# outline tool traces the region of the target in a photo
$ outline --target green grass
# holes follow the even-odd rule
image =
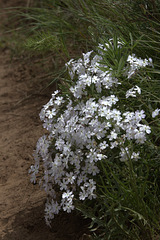
[[[133,1],[123,0],[116,1],[104,0],[100,1],[94,0],[60,0],[50,0],[46,1],[42,0],[36,2],[28,8],[10,9],[11,15],[11,22],[14,22],[14,16],[16,20],[16,29],[15,38],[16,40],[13,49],[17,49],[17,52],[24,51],[36,55],[42,54],[46,55],[51,54],[58,58],[60,56],[64,63],[71,58],[75,58],[80,56],[82,52],[85,52],[95,47],[100,40],[113,37],[115,34],[120,37],[131,43],[132,48],[136,47],[136,54],[139,56],[144,57],[148,56],[153,58],[155,69],[159,64],[159,56],[160,48],[159,44],[160,38],[160,2],[155,0],[146,0],[148,1],[138,0]]]

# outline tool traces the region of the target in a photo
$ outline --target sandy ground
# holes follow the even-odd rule
[[[49,100],[53,87],[42,94],[37,91],[41,87],[36,78],[43,75],[43,68],[40,67],[40,63],[34,60],[30,64],[30,60],[15,58],[11,60],[10,51],[6,49],[0,49],[0,240],[57,240],[72,240],[87,239],[83,234],[87,228],[82,227],[85,223],[81,217],[74,214],[62,214],[56,218],[51,229],[46,226],[44,219],[44,211],[45,193],[42,192],[37,185],[31,185],[28,174],[28,170],[33,161],[32,154],[38,139],[43,133],[42,125],[39,119],[39,113],[42,106],[44,104]],[[4,1],[0,0],[0,4],[1,8],[12,2],[15,4],[21,1]],[[27,97],[31,95],[33,97]]]

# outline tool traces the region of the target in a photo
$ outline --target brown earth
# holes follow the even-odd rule
[[[79,216],[75,214],[62,214],[56,217],[51,228],[47,227],[44,220],[44,204],[46,196],[44,192],[40,191],[38,186],[31,184],[28,174],[28,170],[33,161],[32,154],[38,139],[43,133],[42,124],[39,119],[39,113],[41,108],[49,99],[54,87],[48,89],[42,93],[39,91],[42,87],[38,80],[44,75],[44,68],[39,60],[16,57],[11,59],[10,50],[6,48],[0,49],[0,138],[0,240],[58,240],[72,240],[87,239],[84,234],[86,227],[81,227],[85,225],[85,221]],[[24,5],[30,2],[28,1],[8,0],[0,1],[0,6],[4,14],[3,7]],[[6,14],[0,16],[6,18]]]

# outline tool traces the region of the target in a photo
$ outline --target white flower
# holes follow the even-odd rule
[[[158,114],[159,116],[160,109],[157,108],[157,109],[152,112],[152,118],[155,118]]]
[[[63,154],[68,155],[68,153],[72,150],[70,149],[71,145],[71,144],[67,142],[67,144],[66,142],[63,146]]]
[[[37,174],[39,171],[39,165],[32,165],[29,170],[29,173],[32,173]]]
[[[88,178],[84,171],[82,171],[84,172],[80,174],[77,181],[78,187],[82,182],[86,182],[88,179]]]
[[[73,192],[68,190],[68,191],[63,193],[62,195],[62,199],[70,199],[71,198],[72,199],[74,195],[73,196]]]
[[[119,110],[115,109],[114,108],[111,112],[111,115],[114,120],[115,120],[117,125],[119,125],[120,121],[122,120],[121,113]]]
[[[65,179],[64,178],[62,182],[60,182],[60,190],[62,191],[63,190],[67,190],[67,184]]]
[[[104,98],[101,100],[102,99],[99,100],[100,104],[106,106],[110,107],[114,104],[117,104],[115,103],[119,100],[118,99],[115,95],[112,95],[106,98]]]
[[[55,97],[59,92],[59,90],[58,90],[54,91],[54,93],[52,95],[52,99],[56,98]]]
[[[143,59],[135,57],[135,54],[131,54],[133,55],[129,55],[127,61],[130,65],[130,67],[128,73],[128,78],[130,78],[134,73],[135,75],[136,70],[137,70],[143,67],[144,67],[148,66],[146,65],[153,66],[152,61],[152,59],[151,58],[142,60]]]
[[[140,157],[139,154],[141,153],[137,152],[138,153],[134,152],[133,152],[131,156],[131,159],[133,159],[137,161]]]
[[[145,118],[146,114],[145,116],[144,110],[139,111],[138,109],[135,113],[135,118],[139,121]]]
[[[67,202],[67,203],[63,205],[63,210],[67,212],[67,213],[71,213],[72,210],[74,210],[74,206],[71,202]]]
[[[120,161],[124,162],[128,160],[129,155],[129,151],[128,147],[124,148],[121,148],[120,155]]]
[[[143,144],[146,140],[146,136],[145,133],[140,131],[136,130],[135,138],[137,143]]]
[[[129,55],[127,59],[127,63],[128,62],[131,64],[133,64],[135,60],[135,54],[131,54],[133,55]]]
[[[69,213],[74,209],[73,200],[74,195],[73,192],[68,190],[68,191],[63,193],[62,196],[61,206],[62,206],[64,211],[68,211],[66,212]]]
[[[58,96],[58,98],[57,96],[55,101],[54,99],[54,103],[59,106],[60,104],[61,106],[61,103],[65,102],[63,101],[63,97]]]
[[[151,132],[151,128],[149,126],[145,125],[140,125],[139,129],[141,132],[145,132],[144,131],[148,134],[152,133]]]
[[[126,112],[122,114],[124,115],[122,116],[125,116],[124,122],[129,122],[133,119],[134,113],[135,112]]]
[[[90,59],[89,58],[91,54],[93,51],[89,51],[91,52],[87,52],[86,54],[83,53],[84,63],[85,67],[90,61]]]
[[[52,116],[56,116],[56,109],[54,108],[51,110],[47,110],[46,114],[46,118],[47,117],[50,119],[54,117]]]
[[[105,142],[107,141],[103,141],[103,142],[99,144],[100,149],[103,150],[107,148],[109,145]]]
[[[62,151],[63,147],[65,143],[66,142],[62,139],[57,139],[55,143],[56,149],[57,149],[61,151]]]
[[[117,132],[116,134],[115,129],[111,131],[109,136],[108,137],[111,142],[112,140],[117,138]]]
[[[66,184],[71,183],[69,184],[73,184],[76,178],[73,173],[74,172],[69,172],[71,173],[66,173],[65,180],[66,178]]]
[[[136,92],[139,94],[141,94],[141,89],[137,86],[134,87],[130,89],[126,92],[126,98],[131,97],[129,96],[133,97],[136,97]]]
[[[82,189],[83,191],[79,193],[79,198],[80,200],[84,200],[88,197],[88,193],[85,191],[83,190],[85,189]],[[82,188],[82,187],[81,186],[81,188]]]
[[[111,110],[107,108],[109,107],[102,106],[103,107],[99,107],[98,115],[101,117],[105,117],[108,121],[111,117]]]
[[[118,146],[120,144],[116,141],[112,142],[110,144],[110,149],[112,149]]]
[[[36,180],[36,176],[35,172],[31,174],[30,179],[31,183],[34,183],[35,185],[37,178]]]
[[[101,173],[98,162],[108,158],[110,162],[110,155],[114,154],[115,158],[125,162],[129,159],[138,160],[140,153],[133,151],[131,146],[135,145],[137,150],[139,144],[144,144],[147,138],[146,135],[151,133],[151,129],[146,122],[146,125],[142,124],[146,116],[143,109],[130,111],[125,109],[125,99],[123,99],[124,106],[121,105],[122,96],[120,87],[123,87],[123,82],[119,82],[119,79],[113,77],[112,69],[104,71],[100,69],[110,69],[106,65],[101,63],[103,59],[102,55],[105,53],[100,50],[108,51],[109,45],[100,45],[99,54],[92,56],[93,51],[83,54],[83,57],[77,60],[71,59],[66,65],[73,83],[67,96],[63,97],[56,90],[46,105],[44,105],[40,113],[40,118],[43,122],[43,126],[49,132],[38,140],[34,154],[35,164],[30,168],[31,180],[34,184],[37,181],[47,193],[48,199],[45,209],[45,217],[47,224],[50,224],[49,220],[54,218],[54,215],[59,213],[60,210],[71,212],[74,208],[74,197],[83,201],[87,199],[91,200],[96,198],[96,182],[93,180]],[[124,71],[129,78],[141,68],[151,65],[153,60],[137,58],[134,54],[128,56],[127,63]],[[126,92],[126,98],[131,97],[135,97],[142,92],[139,86],[135,85]],[[152,114],[152,117],[159,115],[160,109],[156,109]],[[122,47],[123,43],[118,41],[118,48]],[[111,46],[114,39],[110,39]],[[126,106],[126,108],[130,110],[130,106]],[[137,106],[132,105],[133,109]]]
[[[47,202],[45,206],[45,214],[47,218],[53,219],[55,214],[58,214],[60,209],[61,208],[57,202],[54,202],[52,199],[51,203]]]

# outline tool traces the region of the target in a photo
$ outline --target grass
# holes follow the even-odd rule
[[[110,38],[115,34],[120,37],[131,43],[133,49],[136,44],[136,54],[142,57],[150,56],[154,61],[154,66],[159,65],[159,55],[160,49],[159,45],[160,35],[160,5],[159,1],[151,0],[144,1],[142,0],[130,1],[126,0],[114,1],[104,0],[100,1],[92,0],[78,0],[74,1],[70,0],[54,1],[49,0],[47,1],[37,1],[29,7],[16,10],[14,8],[14,14],[11,14],[11,20],[13,20],[13,15],[16,17],[17,29],[15,36],[15,41],[13,49],[17,49],[18,52],[23,51],[28,52],[32,55],[41,54],[46,55],[51,54],[57,57],[63,59],[63,64],[71,58],[75,58],[80,56],[82,52],[86,52],[96,46],[100,39],[106,38]],[[20,41],[16,40],[20,37]]]

